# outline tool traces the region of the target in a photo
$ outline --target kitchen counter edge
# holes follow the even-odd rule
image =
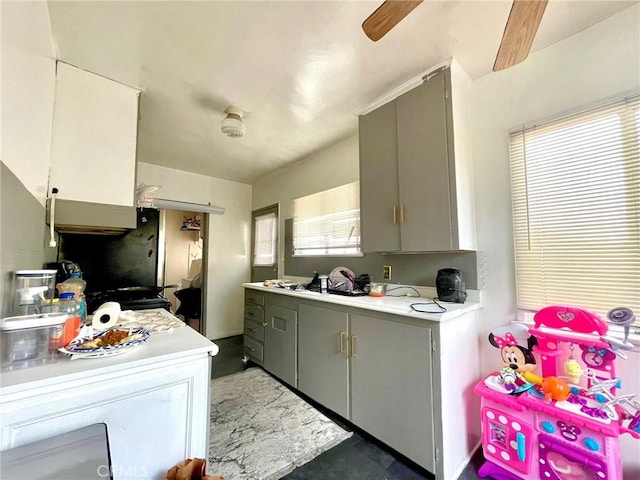
[[[429,303],[431,298],[405,296],[399,297],[390,296],[380,297],[363,296],[351,297],[333,294],[323,294],[306,290],[299,291],[286,289],[278,287],[267,287],[260,283],[243,283],[241,287],[264,292],[289,296],[298,298],[335,304],[351,307],[409,317],[415,319],[422,319],[434,322],[444,322],[481,308],[482,304],[478,302],[467,301],[463,304],[439,302],[448,311],[441,313],[423,313],[412,310],[410,306],[413,303]],[[427,304],[424,308],[429,309]]]

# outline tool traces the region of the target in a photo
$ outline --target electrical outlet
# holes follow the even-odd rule
[[[388,265],[384,265],[383,268],[383,279],[386,280],[391,280],[391,266]]]

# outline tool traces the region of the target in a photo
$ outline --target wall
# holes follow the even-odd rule
[[[53,103],[55,84],[55,59],[47,6],[45,2],[2,2],[0,6],[0,27],[1,69],[2,75],[1,90],[0,181],[1,185],[0,220],[0,311],[3,316],[9,314],[9,306],[12,272],[18,269],[40,269],[44,261],[55,260],[55,249],[49,249],[45,247],[45,202],[48,181]]]
[[[371,253],[358,257],[296,257],[292,256],[293,248],[293,219],[285,219],[285,236],[284,240],[285,248],[286,276],[299,277],[312,277],[314,271],[323,274],[328,274],[338,266],[345,266],[357,275],[367,273],[371,276],[371,281],[393,283],[407,285],[435,286],[437,273],[440,268],[459,268],[464,276],[466,288],[477,290],[477,269],[476,252],[463,252],[395,255]],[[390,281],[383,280],[382,266],[391,266],[392,277]]]
[[[276,171],[253,183],[253,194],[252,209],[255,210],[276,203],[280,204],[278,239],[285,239],[284,220],[293,217],[293,199],[325,190],[359,180],[358,159],[358,135],[348,138],[307,157],[291,166]],[[279,278],[285,275],[285,248],[284,241],[279,241]]]
[[[8,168],[0,161],[0,266],[2,278],[0,280],[0,317],[12,315],[13,272],[22,269],[41,269],[44,261],[55,261],[55,249],[50,249],[45,247],[49,237],[46,233],[45,216],[45,209]]]
[[[207,294],[205,309],[205,334],[210,340],[243,333],[243,317],[244,293],[240,284],[250,281],[250,273],[251,186],[139,162],[137,170],[137,183],[142,184],[163,186],[154,193],[158,198],[195,203],[218,205],[226,209],[224,215],[209,215],[209,223],[206,266]]]
[[[50,161],[50,152],[56,63],[46,2],[35,1],[31,2],[1,2],[1,69],[2,73],[1,92],[1,118],[2,122],[1,149],[1,159],[25,186],[28,191],[44,206],[47,191]]]
[[[392,265],[392,282],[396,283],[434,286],[438,268],[455,267],[462,269],[467,282],[467,288],[477,289],[477,265],[475,252],[467,252],[397,255],[368,254],[362,257],[293,258],[291,254],[291,227],[287,230],[284,224],[290,225],[293,214],[293,199],[359,180],[359,157],[358,136],[353,136],[312,155],[293,165],[277,171],[265,177],[253,185],[253,210],[276,203],[280,204],[279,235],[279,279],[285,276],[312,277],[314,270],[327,274],[337,265],[345,265],[357,274],[368,273],[377,281],[382,281],[382,265]]]
[[[472,84],[472,130],[476,200],[476,216],[478,249],[486,254],[487,285],[483,292],[483,308],[480,312],[482,372],[487,373],[495,369],[499,362],[496,352],[485,339],[492,328],[516,319],[515,275],[510,190],[510,177],[508,151],[508,132],[513,127],[558,115],[638,88],[640,84],[640,6],[636,5],[559,43],[531,55],[524,63],[499,73],[491,73]],[[623,377],[624,392],[640,394],[639,355],[634,353],[627,361],[618,361],[618,372]],[[624,436],[625,478],[637,478],[640,473],[640,442]]]

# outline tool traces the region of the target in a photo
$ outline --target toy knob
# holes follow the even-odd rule
[[[607,318],[613,323],[617,325],[624,326],[630,325],[634,323],[636,319],[634,314],[632,310],[626,307],[617,307],[607,312]]]

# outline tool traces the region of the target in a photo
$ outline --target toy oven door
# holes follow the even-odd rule
[[[552,480],[609,480],[606,458],[588,452],[582,448],[569,445],[562,441],[541,433],[539,437],[539,450],[540,478]]]
[[[530,472],[532,465],[532,455],[534,451],[533,443],[535,439],[535,434],[532,427],[513,415],[501,411],[494,408],[484,407],[482,411],[483,431],[483,448],[486,459],[492,462],[526,474]]]

